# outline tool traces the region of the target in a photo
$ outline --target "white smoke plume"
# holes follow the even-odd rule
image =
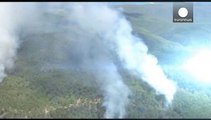
[[[116,66],[112,63],[108,63],[110,64],[106,64],[106,66],[102,69],[98,71],[101,71],[96,73],[98,74],[99,72],[99,80],[103,80],[99,82],[102,83],[102,90],[104,93],[104,100],[103,105],[106,109],[106,111],[104,115],[105,118],[121,118],[125,117],[126,113],[126,108],[129,101],[128,98],[129,93],[130,95],[130,91],[128,88],[123,82],[121,77],[117,71],[117,70]],[[106,74],[102,74],[103,71]]]
[[[36,7],[31,3],[25,4],[21,3],[17,3],[1,2],[0,5],[0,50],[0,82],[3,80],[6,75],[5,71],[6,69],[10,69],[13,67],[14,61],[16,57],[16,52],[19,45],[19,43],[18,32],[21,27],[28,26],[32,22],[34,18],[38,18],[35,13],[34,16],[32,16],[30,15],[36,12],[34,12]]]
[[[0,42],[0,83],[6,75],[4,72],[5,70],[5,68],[11,68],[13,65],[13,59],[14,59],[17,46],[16,41],[15,43],[16,38],[14,37],[5,30],[2,30],[2,28],[0,28],[1,29],[0,32],[0,37],[1,35]]]
[[[14,18],[11,16],[12,12],[12,6],[10,4],[6,3],[1,3],[0,6],[0,18],[1,22],[0,29],[0,83],[3,80],[6,75],[5,70],[6,68],[10,68],[13,66],[13,62],[16,52],[16,48],[17,50],[18,45],[16,41],[17,39],[14,33],[14,32],[16,25],[14,21],[12,19]]]
[[[172,81],[168,79],[164,73],[159,65],[156,57],[148,53],[148,49],[146,45],[141,41],[141,39],[131,34],[132,30],[132,29],[129,23],[126,19],[123,18],[118,21],[119,27],[114,35],[115,37],[115,41],[117,45],[117,50],[120,58],[124,64],[131,72],[135,74],[141,78],[154,88],[157,92],[159,94],[164,94],[168,103],[170,104],[172,102],[174,95],[176,91],[176,84]]]
[[[89,66],[88,68],[94,69],[94,73],[97,78],[97,82],[103,86],[101,88],[103,92],[104,98],[103,106],[107,109],[104,116],[106,118],[123,118],[126,114],[126,107],[128,103],[128,98],[130,91],[123,81],[121,77],[118,72],[116,65],[112,61],[109,55],[112,47],[109,43],[110,43],[110,37],[108,40],[106,36],[111,32],[114,27],[119,16],[117,16],[116,12],[103,4],[84,4],[86,3],[78,4],[77,3],[70,7],[70,14],[69,18],[71,22],[78,25],[82,32],[82,35],[84,40],[82,44],[85,44],[85,48],[83,45],[79,45],[80,49],[87,52],[86,56],[93,53],[92,58],[88,57],[85,57],[85,61],[83,66]],[[88,46],[89,44],[89,48],[87,48]]]

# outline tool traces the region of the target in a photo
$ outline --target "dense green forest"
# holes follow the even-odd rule
[[[7,71],[8,75],[0,85],[0,118],[11,118],[15,117],[20,118],[103,118],[105,110],[102,106],[103,96],[98,90],[98,86],[93,75],[85,71],[60,69],[55,66],[58,61],[63,62],[68,57],[58,51],[55,51],[53,45],[60,45],[58,40],[68,26],[64,26],[64,31],[58,31],[42,33],[36,33],[27,35],[20,38],[23,41],[18,51],[14,69]],[[189,24],[182,26],[178,24],[173,24],[170,16],[168,16],[172,5],[166,4],[166,6],[157,4],[148,4],[144,5],[118,5],[114,7],[119,8],[125,9],[123,13],[131,23],[134,35],[141,37],[149,49],[149,52],[156,56],[160,65],[167,66],[175,66],[182,62],[188,56],[187,53],[191,54],[190,48],[185,46],[189,43],[196,44],[192,39],[191,34],[200,34],[203,29],[206,33],[209,25],[203,25],[199,26],[196,24],[191,25]],[[132,91],[129,104],[126,110],[127,114],[126,118],[211,118],[211,96],[199,86],[197,90],[191,89],[193,84],[184,80],[185,78],[180,77],[176,78],[178,74],[171,75],[169,71],[176,73],[176,70],[169,68],[164,69],[167,75],[178,82],[178,87],[174,99],[170,105],[166,106],[164,95],[157,95],[155,90],[144,81],[140,82],[136,76],[129,74],[126,70],[122,69],[121,72],[122,78]],[[57,13],[47,12],[45,13],[47,17],[51,17],[56,23],[63,20],[63,16],[66,14],[63,10]],[[200,28],[192,32],[188,32],[188,31],[195,28]],[[43,41],[48,45],[46,46],[40,43],[39,41]],[[185,37],[190,41],[184,39],[184,35],[188,35]],[[48,69],[44,68],[49,65]],[[57,23],[60,24],[65,24],[65,20],[64,23]],[[26,39],[30,39],[30,41],[26,41]]]

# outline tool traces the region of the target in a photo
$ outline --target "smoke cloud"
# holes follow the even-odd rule
[[[18,45],[16,41],[17,39],[14,33],[14,32],[16,25],[12,20],[13,19],[11,15],[9,15],[13,12],[11,11],[12,9],[10,5],[11,4],[5,3],[1,3],[0,10],[0,17],[1,21],[0,32],[0,83],[6,75],[6,73],[4,72],[6,68],[11,68],[13,65],[14,59]]]
[[[135,74],[141,78],[154,88],[157,92],[159,94],[164,94],[166,98],[168,103],[171,103],[172,100],[176,91],[176,86],[174,82],[168,79],[164,73],[159,65],[156,57],[148,53],[148,49],[146,45],[143,43],[141,39],[131,34],[132,30],[131,26],[130,25],[126,19],[122,19],[118,22],[119,24],[119,28],[116,32],[115,37],[115,41],[117,45],[117,51],[119,55],[120,58],[124,64],[126,68],[127,68],[134,74]]]
[[[68,23],[68,29],[63,35],[64,38],[68,38],[68,40],[64,42],[61,41],[58,45],[63,47],[58,49],[67,53],[70,57],[70,64],[76,65],[76,68],[91,72],[95,77],[104,97],[103,105],[106,109],[104,116],[106,118],[122,118],[126,116],[126,108],[129,101],[129,96],[131,92],[119,74],[117,65],[114,62],[114,55],[118,55],[118,57],[121,61],[123,66],[128,69],[128,71],[138,76],[150,85],[160,94],[164,94],[169,104],[173,99],[174,94],[176,91],[176,87],[174,83],[166,77],[161,68],[157,63],[156,57],[148,53],[148,49],[141,39],[133,35],[131,25],[121,13],[108,6],[106,3],[69,3],[65,4],[57,3],[45,3],[49,8],[54,7],[66,7],[68,12],[67,16]],[[5,69],[12,68],[16,55],[17,50],[20,43],[18,35],[18,31],[23,30],[26,34],[28,31],[33,32],[37,31],[42,32],[50,28],[46,27],[43,27],[43,24],[51,23],[52,19],[48,19],[43,22],[46,16],[41,16],[42,12],[38,8],[37,4],[20,4],[16,3],[12,5],[7,3],[0,3],[0,17],[1,21],[0,28],[0,82],[6,76]],[[60,29],[60,27],[56,27],[54,28]],[[65,48],[65,50],[61,50],[61,49]]]
[[[107,118],[112,118],[116,117],[119,118],[123,118],[126,114],[126,110],[125,110],[129,100],[128,99],[130,92],[129,88],[124,83],[119,73],[118,72],[117,67],[114,63],[112,59],[112,47],[110,39],[110,33],[116,23],[119,16],[117,16],[116,11],[114,11],[105,5],[103,4],[79,4],[75,3],[77,4],[72,5],[70,9],[69,19],[71,23],[73,23],[80,29],[81,33],[79,39],[80,43],[78,47],[80,47],[79,53],[81,58],[83,56],[82,68],[89,71],[93,71],[97,79],[98,84],[102,85],[101,90],[103,91],[104,99],[103,105],[106,109],[104,117]]]
[[[3,80],[6,75],[5,71],[6,69],[10,69],[13,67],[14,61],[16,58],[16,53],[20,43],[18,35],[20,28],[21,28],[32,25],[33,24],[29,22],[32,22],[38,18],[38,14],[34,14],[34,16],[30,16],[36,11],[36,7],[34,3],[24,3],[26,4],[20,3],[13,3],[4,2],[0,3],[0,18],[1,22],[0,27],[0,82]],[[26,10],[27,8],[27,12]]]

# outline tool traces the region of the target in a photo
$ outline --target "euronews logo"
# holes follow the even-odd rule
[[[193,21],[193,3],[186,3],[182,2],[184,3],[174,3],[173,6],[173,22],[188,22],[192,23]]]

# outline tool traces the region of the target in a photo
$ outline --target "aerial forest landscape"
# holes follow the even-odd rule
[[[2,2],[0,5],[0,118],[211,118],[211,73],[210,75],[211,67],[211,3],[199,2],[194,3],[194,23],[173,23],[172,18],[172,2],[144,2],[124,3],[66,2],[62,3],[56,2],[30,2],[16,3]]]

